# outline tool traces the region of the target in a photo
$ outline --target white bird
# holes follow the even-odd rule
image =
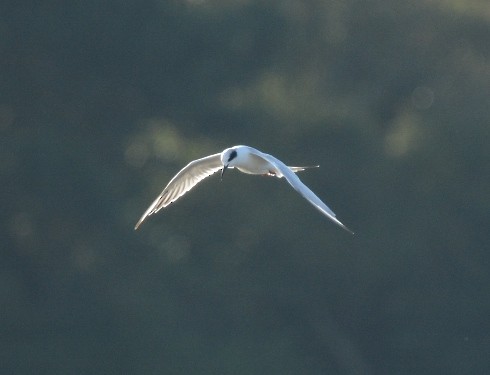
[[[317,209],[335,223],[352,234],[354,233],[337,219],[335,213],[308,188],[298,177],[295,173],[311,167],[289,167],[275,157],[248,146],[240,145],[225,149],[223,152],[192,161],[179,172],[175,175],[162,192],[149,207],[136,224],[135,231],[147,217],[157,212],[179,198],[192,188],[203,179],[220,170],[221,170],[221,179],[227,169],[236,168],[242,172],[249,174],[274,176],[280,178],[284,177],[292,187]]]

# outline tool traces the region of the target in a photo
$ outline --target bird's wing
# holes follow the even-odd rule
[[[260,156],[276,167],[292,187],[315,207],[326,216],[335,223],[347,231],[353,234],[353,232],[336,218],[335,214],[316,194],[303,183],[290,167],[286,166],[283,162],[271,155],[262,153],[261,152]]]
[[[220,170],[223,166],[220,158],[220,154],[218,153],[191,162],[174,176],[162,192],[149,207],[139,220],[135,226],[136,230],[145,219],[148,216],[159,211],[160,209],[165,207],[179,198],[192,188],[203,179]]]

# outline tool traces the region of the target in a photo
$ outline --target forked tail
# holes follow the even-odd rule
[[[318,165],[314,166],[301,166],[303,167],[288,166],[292,171],[296,173],[301,171],[305,171],[303,170],[313,168],[317,168],[320,166]]]

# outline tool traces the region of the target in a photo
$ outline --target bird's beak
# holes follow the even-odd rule
[[[222,169],[221,176],[221,181],[225,172],[228,167],[228,165],[224,165]]]

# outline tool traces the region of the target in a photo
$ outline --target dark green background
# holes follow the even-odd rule
[[[490,262],[489,251],[490,195],[490,12],[487,0],[171,1],[4,1],[0,6],[0,370],[1,374],[482,374],[490,372]],[[300,177],[357,233],[353,237],[328,221],[281,180],[249,176],[233,171],[221,182],[213,175],[180,201],[133,231],[134,223],[173,175],[189,161],[237,144],[246,144],[272,154],[292,165],[321,164],[321,169],[303,172]]]

